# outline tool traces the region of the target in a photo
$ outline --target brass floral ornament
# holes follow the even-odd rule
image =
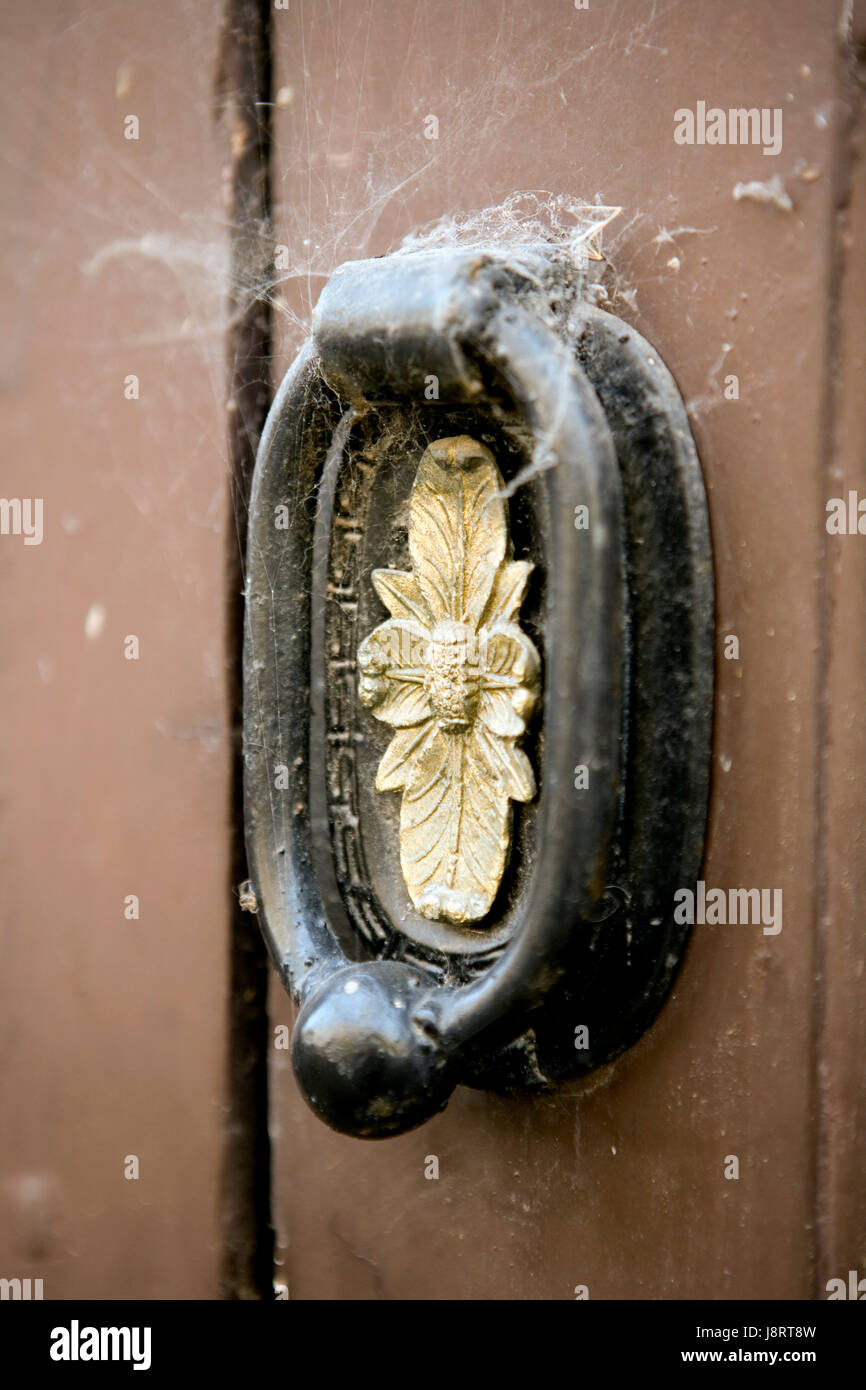
[[[379,765],[375,786],[378,791],[402,790],[400,848],[402,872],[414,907],[426,918],[457,923],[475,922],[489,911],[501,880],[511,839],[511,801],[529,802],[536,794],[535,778],[529,760],[517,746],[539,692],[539,657],[534,645],[516,623],[532,563],[512,560],[500,475],[489,449],[466,435],[434,441],[421,458],[410,500],[409,548],[414,571],[376,570],[371,577],[376,591],[392,616],[370,633],[358,648],[359,696],[377,718],[398,729]]]

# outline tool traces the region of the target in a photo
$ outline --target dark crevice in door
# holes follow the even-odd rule
[[[832,646],[835,608],[839,582],[832,563],[827,530],[820,527],[819,588],[816,637],[815,776],[813,938],[812,963],[813,995],[811,1102],[812,1126],[812,1166],[809,1178],[812,1242],[809,1298],[827,1298],[826,1281],[835,1274],[833,1218],[831,1208],[834,1115],[830,1086],[833,1071],[828,1040],[829,916],[830,859],[833,846],[830,801],[831,702],[833,698]],[[842,318],[850,249],[849,217],[859,115],[863,109],[856,89],[863,84],[857,44],[847,32],[841,32],[837,57],[838,105],[843,114],[832,156],[831,175],[833,191],[824,329],[826,371],[822,384],[818,469],[820,499],[829,498],[839,491],[839,452],[840,384],[843,374]]]
[[[271,395],[270,366],[272,323],[269,294],[273,256],[270,216],[271,99],[270,0],[225,0],[217,81],[217,111],[226,152],[225,183],[230,241],[230,288],[226,346],[230,514],[228,532],[226,638],[227,699],[231,733],[229,939],[226,1109],[220,1195],[223,1297],[235,1300],[273,1297],[273,1234],[270,1197],[270,1144],[268,1126],[268,961],[255,914],[241,908],[238,887],[247,875],[243,828],[242,691],[243,591],[249,492],[256,452]]]

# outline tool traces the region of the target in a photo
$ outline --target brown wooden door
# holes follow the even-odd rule
[[[102,12],[60,3],[4,15],[4,497],[44,500],[42,544],[0,535],[2,654],[3,1028],[0,1275],[44,1278],[45,1297],[205,1297],[266,1292],[268,1259],[263,1074],[255,1040],[267,1037],[275,1282],[308,1299],[571,1299],[582,1285],[592,1299],[824,1297],[828,1279],[866,1268],[864,1020],[864,716],[866,537],[827,532],[827,500],[866,492],[863,363],[865,201],[862,85],[864,13],[827,0],[700,0],[666,9],[637,3],[361,0],[333,11],[304,1],[268,9],[273,66],[271,184],[276,272],[267,276],[266,229],[255,217],[243,103],[213,100],[217,69],[245,81],[214,13],[184,2]],[[783,928],[698,926],[674,992],[651,1030],[617,1062],[544,1098],[507,1100],[461,1088],[441,1116],[403,1138],[370,1145],[329,1133],[300,1100],[278,1029],[293,1013],[274,977],[265,1016],[258,1007],[254,918],[236,912],[234,635],[226,622],[226,564],[244,515],[227,503],[227,438],[254,446],[265,365],[234,371],[238,325],[260,292],[274,315],[274,382],[303,342],[321,285],[342,261],[385,253],[435,220],[487,213],[489,235],[504,236],[526,190],[542,205],[583,199],[623,208],[606,235],[609,305],[659,348],[688,406],[707,485],[717,587],[716,702],[706,884],[782,890]],[[781,145],[676,143],[676,113],[699,106],[781,111]]]

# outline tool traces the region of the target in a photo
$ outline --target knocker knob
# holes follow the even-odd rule
[[[431,1026],[417,1013],[425,996],[436,981],[404,963],[382,961],[347,967],[333,974],[302,1008],[293,1034],[292,1059],[299,1085],[310,1107],[335,1130],[360,1138],[388,1137],[416,1127],[444,1108],[457,1079]]]

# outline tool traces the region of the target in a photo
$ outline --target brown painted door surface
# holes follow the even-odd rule
[[[592,1299],[824,1298],[828,1279],[866,1268],[864,842],[866,536],[828,531],[828,500],[866,494],[863,9],[828,0],[685,0],[665,6],[618,0],[511,5],[501,0],[355,0],[335,8],[304,0],[270,8],[271,227],[240,198],[250,141],[227,89],[244,69],[225,49],[239,40],[216,6],[124,3],[109,12],[77,2],[3,9],[3,498],[42,500],[41,543],[8,524],[0,538],[0,815],[2,854],[0,1276],[43,1278],[46,1298],[201,1298],[262,1293],[269,1281],[262,1075],[254,1040],[266,1036],[275,1282],[300,1299],[571,1299],[582,1285]],[[235,632],[230,620],[245,513],[226,460],[254,447],[269,368],[260,360],[238,390],[237,324],[260,300],[272,311],[274,384],[305,339],[320,287],[341,262],[385,253],[437,224],[446,243],[474,227],[501,244],[528,213],[561,232],[581,201],[622,208],[605,233],[607,305],[657,345],[685,398],[707,485],[717,592],[715,721],[705,883],[782,892],[781,926],[698,926],[673,993],[648,1034],[618,1061],[543,1098],[506,1099],[460,1088],[444,1113],[413,1134],[373,1145],[331,1134],[302,1103],[279,1035],[293,1010],[272,973],[266,1017],[237,962],[253,950],[255,918],[237,913]],[[701,107],[781,113],[756,143],[678,143],[676,113]]]

